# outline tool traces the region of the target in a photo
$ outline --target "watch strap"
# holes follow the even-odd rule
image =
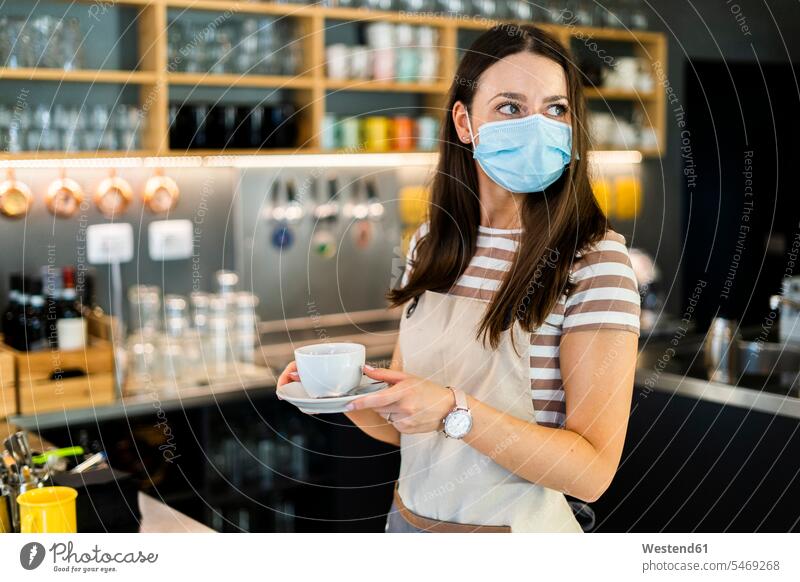
[[[451,411],[442,419],[442,432],[446,437],[450,438],[451,436],[446,429],[448,419],[458,411],[462,411],[471,416],[471,412],[469,409],[466,395],[462,390],[450,386],[446,386],[454,393],[455,405]],[[461,436],[451,438],[462,438]]]
[[[454,410],[457,409],[469,410],[466,395],[463,391],[457,388],[451,387],[453,386],[448,386],[454,394],[455,398],[455,405]]]

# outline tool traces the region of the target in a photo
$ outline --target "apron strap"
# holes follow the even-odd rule
[[[435,520],[421,516],[413,512],[406,507],[401,498],[398,491],[398,483],[396,483],[394,491],[394,501],[400,514],[409,524],[418,529],[433,533],[511,533],[511,528],[508,526],[492,526],[472,524],[464,524],[455,522]]]

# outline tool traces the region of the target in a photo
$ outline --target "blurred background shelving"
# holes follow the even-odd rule
[[[429,134],[435,133],[446,93],[461,54],[475,37],[498,21],[516,23],[510,2],[507,14],[496,19],[458,16],[435,11],[418,13],[279,2],[246,2],[222,0],[123,0],[106,5],[52,0],[38,4],[34,14],[70,25],[62,33],[73,42],[47,54],[21,54],[18,42],[4,56],[0,76],[9,107],[27,83],[54,84],[60,100],[65,91],[73,95],[80,113],[103,122],[103,108],[110,102],[132,108],[129,119],[136,117],[135,140],[86,139],[79,144],[54,141],[31,144],[29,139],[2,149],[4,159],[73,157],[209,155],[215,153],[310,153],[354,150],[354,145],[327,140],[326,131],[336,131],[378,93],[381,107],[371,115],[398,116],[422,123]],[[637,150],[646,156],[660,157],[665,144],[665,94],[655,83],[653,66],[666,67],[666,39],[662,33],[621,27],[578,26],[574,19],[559,25],[542,22],[538,13],[532,19],[570,45],[583,72],[591,111],[600,118],[599,128],[612,136],[596,138],[593,149]],[[331,46],[361,47],[375,54],[380,51],[363,40],[375,23],[426,35],[436,48],[436,71],[426,79],[400,78],[401,71],[388,78],[342,78],[332,75]],[[175,139],[177,114],[196,105],[193,117],[218,113],[222,121],[203,119],[222,128],[263,123],[248,110],[262,107],[261,115],[275,118],[244,141],[238,139],[211,146],[190,138]],[[647,88],[605,85],[601,55],[609,55],[619,62],[636,60],[650,80]],[[360,142],[359,151],[409,150],[407,144],[396,147],[367,139]],[[292,120],[292,140],[274,139],[275,123],[284,123],[284,117]],[[95,41],[102,27],[116,26],[115,42]],[[433,150],[431,137],[410,149]],[[377,137],[395,131],[373,122]],[[603,124],[603,115],[613,115],[615,129]],[[15,16],[13,2],[0,16]],[[18,14],[29,14],[29,6],[17,6]]]

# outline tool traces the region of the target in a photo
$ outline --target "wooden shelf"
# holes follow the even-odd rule
[[[156,72],[112,70],[66,70],[51,68],[16,68],[0,67],[0,79],[7,80],[51,81],[66,82],[91,83],[140,84],[150,84],[156,81],[157,76]]]
[[[131,6],[146,6],[154,4],[158,2],[158,0],[114,0],[114,5]],[[96,5],[98,4],[97,0],[69,0],[70,3],[81,4],[91,4]],[[66,2],[68,0],[61,0],[62,2]]]
[[[181,150],[171,149],[163,155],[170,156],[203,156],[207,157],[214,156],[240,156],[263,155],[292,155],[316,153],[321,153],[319,149],[307,147],[301,147],[299,148],[263,148],[211,150],[212,149],[195,149]]]
[[[11,80],[133,84],[138,85],[140,105],[146,115],[142,138],[143,149],[139,152],[37,152],[0,155],[0,159],[78,158],[131,156],[226,155],[320,153],[320,134],[326,111],[326,95],[330,92],[348,91],[422,95],[427,107],[439,103],[446,93],[457,69],[459,31],[486,31],[498,22],[487,18],[450,16],[439,13],[413,14],[301,4],[234,0],[117,0],[114,5],[138,7],[137,23],[140,71],[94,70],[66,71],[54,69],[18,69],[0,68],[0,79]],[[169,90],[170,86],[270,89],[288,89],[299,113],[299,143],[308,146],[289,150],[174,151],[169,148]],[[301,74],[296,76],[281,76],[174,72],[168,65],[168,9],[216,12],[234,15],[249,14],[293,18],[302,55]],[[325,77],[325,32],[331,21],[376,21],[436,27],[439,35],[440,80],[433,83],[412,83],[351,79],[329,79]],[[534,23],[554,35],[563,43],[587,41],[630,42],[634,54],[667,69],[666,36],[662,33],[609,28],[562,26],[546,23]],[[660,147],[643,153],[653,157],[664,149],[666,133],[666,93],[659,89],[643,93],[625,89],[588,88],[584,91],[588,100],[630,101],[656,133]],[[513,26],[532,23],[511,20],[503,22]],[[76,0],[85,5],[97,0]]]
[[[364,8],[315,7],[310,7],[310,11],[316,10],[325,18],[331,20],[376,21],[440,27],[452,26],[457,19],[423,13],[419,14],[371,10]]]
[[[160,151],[153,150],[111,151],[103,150],[99,151],[59,152],[50,151],[32,152],[0,153],[0,169],[4,162],[11,162],[23,160],[35,160],[39,161],[68,159],[73,160],[84,160],[118,158],[167,158],[190,157],[241,157],[254,156],[340,154],[355,155],[352,150],[338,148],[334,149],[324,149],[313,147],[296,148],[233,149],[220,150],[200,149],[180,150],[172,149]],[[435,155],[437,152],[433,150],[390,150],[386,151],[366,150],[359,150],[356,154],[419,154]],[[657,148],[643,149],[634,148],[646,158],[657,158],[665,153]],[[598,147],[594,151],[617,151],[619,147],[609,145]]]
[[[277,15],[311,16],[314,11],[312,6],[297,4],[228,0],[154,0],[158,3],[162,3],[168,8],[182,8],[194,10],[214,11],[250,14]]]
[[[384,81],[357,79],[348,80],[330,79],[325,79],[324,84],[326,89],[331,90],[356,91],[376,91],[400,93],[431,93],[444,95],[450,86],[442,82],[428,83]]]
[[[152,150],[132,150],[128,151],[120,150],[100,150],[96,151],[74,151],[70,152],[62,151],[40,151],[6,152],[0,153],[0,162],[8,160],[39,160],[64,159],[116,158],[127,157],[148,157],[160,155],[158,151]]]
[[[587,99],[616,100],[645,101],[653,100],[658,98],[658,93],[654,92],[639,92],[633,89],[629,89],[596,87],[584,87],[584,93]]]
[[[311,89],[314,85],[316,80],[307,76],[271,76],[235,74],[195,73],[168,73],[166,77],[167,83],[171,85],[214,86],[289,89]]]
[[[591,38],[597,40],[625,42],[640,42],[645,43],[656,42],[664,36],[660,33],[651,31],[625,29],[623,28],[607,28],[582,26],[578,27],[572,26],[566,26],[564,27],[555,27],[561,29],[566,29],[569,35],[574,38]]]

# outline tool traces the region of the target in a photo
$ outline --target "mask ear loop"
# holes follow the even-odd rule
[[[471,125],[469,113],[469,112],[465,105],[466,116],[471,143],[472,143],[474,148],[475,142],[475,138]]]

